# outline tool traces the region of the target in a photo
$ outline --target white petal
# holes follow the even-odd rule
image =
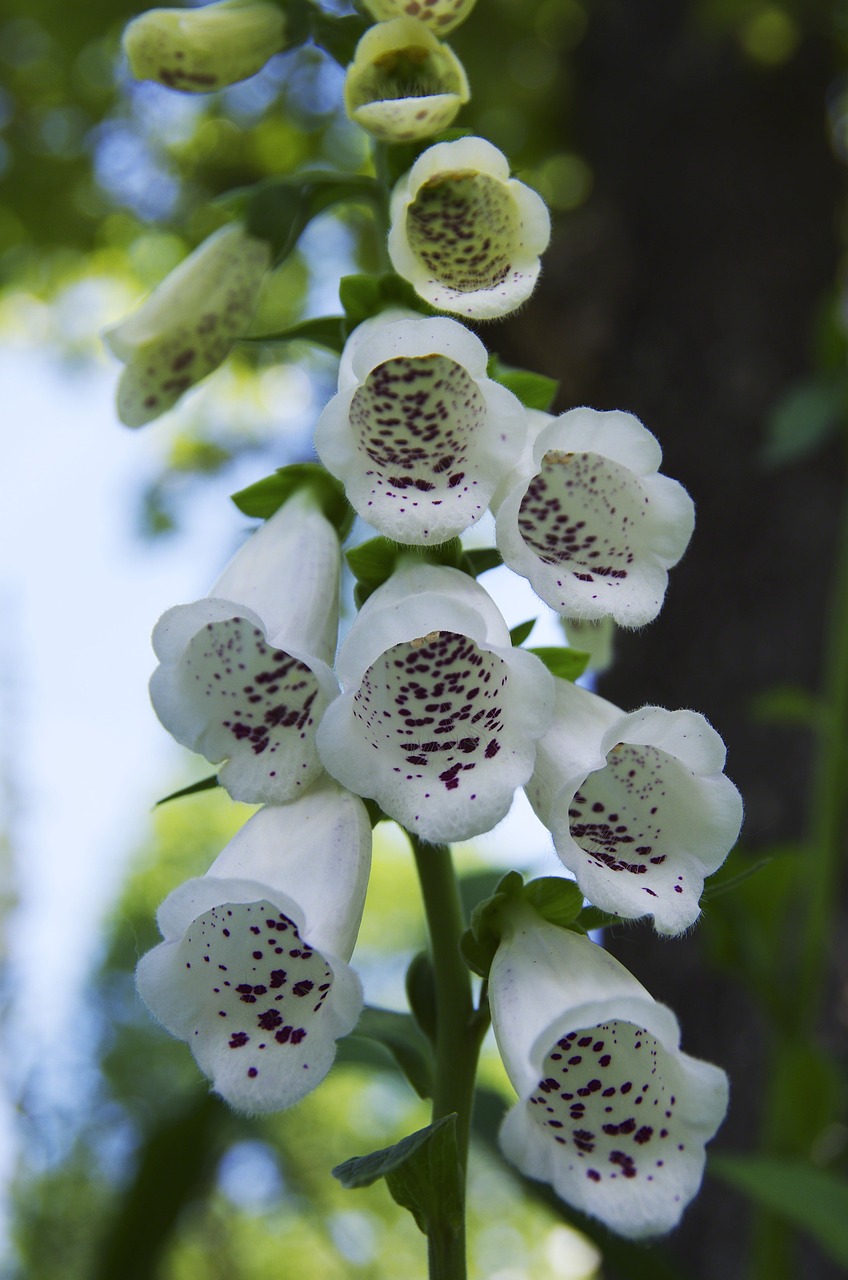
[[[602,745],[607,727],[620,721],[623,713],[613,704],[586,689],[566,680],[556,679],[555,684],[555,704],[552,724],[538,745],[536,763],[532,777],[525,789],[533,809],[544,825],[549,826],[553,807],[562,792],[565,779],[585,777],[588,772],[603,765],[605,757]]]
[[[720,740],[701,715],[687,711],[669,712],[655,707],[614,721],[602,735],[594,761],[578,761],[579,747],[563,757],[562,789],[554,799],[557,743],[569,738],[568,719],[558,706],[556,734],[540,746],[541,774],[546,787],[547,815],[557,852],[587,897],[600,908],[630,919],[650,914],[659,933],[676,934],[691,926],[697,918],[704,877],[718,869],[737,839],[742,817],[742,802],[737,790],[721,771],[724,756]]]
[[[429,841],[465,839],[493,827],[507,812],[516,787],[526,781],[532,770],[536,743],[551,715],[552,677],[532,654],[487,639],[489,629],[505,633],[505,625],[481,587],[457,571],[420,566],[405,572],[400,582],[412,587],[408,599],[398,595],[398,574],[370,598],[351,630],[338,661],[347,690],[326,712],[318,732],[318,749],[327,770],[353,792],[375,798],[387,814]],[[479,613],[474,608],[481,597],[487,603]],[[452,594],[441,593],[443,583]]]
[[[549,1182],[563,1199],[627,1237],[642,1238],[671,1230],[698,1189],[704,1166],[704,1147],[723,1120],[727,1104],[727,1078],[720,1069],[680,1053],[678,1024],[671,1011],[656,1003],[625,969],[588,940],[540,921],[535,931],[528,925],[500,947],[490,977],[493,1023],[504,1059],[520,1097],[501,1128],[500,1142],[506,1156],[529,1176]],[[535,1041],[529,1043],[525,1033],[540,1025]],[[540,1006],[531,1018],[522,1010],[525,1005]]]
[[[349,364],[350,382],[324,409],[316,426],[315,447],[326,467],[344,483],[348,499],[360,515],[384,535],[406,544],[439,544],[463,532],[483,515],[504,471],[514,463],[522,447],[527,422],[524,408],[510,392],[485,376],[486,351],[479,339],[452,320],[438,318],[410,320],[381,325],[359,340]]]
[[[393,192],[388,249],[393,265],[434,308],[478,318],[493,318],[512,311],[531,294],[540,270],[539,256],[550,239],[550,220],[544,201],[533,190],[509,176],[507,157],[483,139],[470,137],[426,149]]]
[[[632,415],[579,409],[551,421],[535,438],[532,464],[515,475],[513,488],[500,499],[497,522],[497,544],[506,563],[529,580],[540,597],[563,615],[591,621],[610,615],[622,626],[641,626],[657,615],[667,587],[668,570],[683,556],[694,526],[694,506],[680,484],[656,473],[661,457],[658,443]]]
[[[260,811],[231,842],[208,874],[176,888],[159,910],[159,921],[165,940],[141,959],[137,972],[138,990],[154,1014],[172,1034],[187,1041],[201,1069],[212,1079],[214,1088],[234,1106],[246,1112],[264,1112],[291,1106],[322,1081],[333,1061],[336,1039],[352,1030],[363,1004],[359,980],[332,946],[334,939],[349,956],[362,911],[370,856],[370,828],[362,804],[332,787],[295,805]],[[267,868],[272,872],[273,885],[255,878]],[[304,897],[305,880],[320,887]]]

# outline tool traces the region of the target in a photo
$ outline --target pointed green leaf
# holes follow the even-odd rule
[[[390,1147],[345,1161],[332,1170],[333,1175],[349,1190],[371,1185],[384,1177],[395,1201],[409,1209],[421,1230],[426,1233],[430,1223],[439,1222],[449,1227],[461,1220],[462,1200],[455,1133],[456,1114],[451,1114],[412,1134]]]
[[[430,956],[425,950],[416,954],[408,966],[405,983],[407,996],[411,1011],[418,1026],[431,1042],[435,1042],[437,1019],[434,971]]]
[[[510,635],[513,646],[518,647],[529,637],[536,623],[537,619],[531,619],[520,624],[510,629]]]
[[[390,272],[379,276],[356,274],[342,277],[339,287],[340,302],[351,327],[357,325],[390,307],[399,307],[426,314],[434,314],[433,310],[416,294],[412,286],[396,273]]]
[[[590,655],[578,650],[554,646],[531,648],[529,651],[539,658],[555,677],[575,682],[585,671],[590,661]]]
[[[396,1064],[421,1098],[432,1097],[433,1081],[433,1058],[431,1045],[419,1028],[410,1014],[366,1006],[350,1038],[362,1038],[371,1040],[381,1045],[390,1053]]]
[[[217,775],[210,776],[172,793],[158,800],[154,807],[158,807],[171,801],[218,787],[219,783]]]
[[[504,364],[495,354],[489,357],[487,370],[488,376],[510,390],[526,408],[548,411],[555,400],[560,385],[556,380],[531,371],[515,368]]]
[[[291,253],[309,222],[332,205],[349,201],[373,201],[382,197],[375,179],[362,175],[322,171],[311,171],[281,178],[271,178],[256,185],[247,200],[245,217],[248,233],[267,242],[271,247],[275,266],[279,266]]]
[[[286,467],[232,495],[233,502],[245,515],[266,519],[273,515],[293,494],[306,487],[312,490],[324,514],[336,528],[342,541],[349,533],[355,514],[346,499],[342,485],[318,463],[297,463]]]
[[[341,354],[347,337],[347,322],[344,316],[331,316],[314,318],[300,322],[284,330],[267,334],[252,334],[245,340],[251,342],[270,342],[306,341]]]
[[[311,5],[311,32],[314,43],[330,55],[345,69],[353,59],[357,44],[369,26],[369,21],[357,15],[336,15],[319,9],[317,5]]]
[[[748,1197],[762,1207],[780,1216],[800,1230],[810,1234],[833,1259],[848,1268],[848,1180],[833,1173],[795,1161],[764,1156],[721,1155],[712,1157],[709,1164],[709,1172]]]
[[[402,546],[384,537],[377,537],[349,550],[346,554],[347,562],[357,580],[355,598],[359,608],[377,588],[385,583],[395,570],[399,559],[417,558],[426,563],[458,567],[462,559],[462,549],[458,538],[430,548]]]
[[[498,567],[503,563],[500,553],[494,548],[480,548],[476,549],[465,549],[464,556],[466,564],[466,571],[472,576],[476,577],[490,569]]]

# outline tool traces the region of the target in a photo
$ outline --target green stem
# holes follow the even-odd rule
[[[488,1020],[474,1005],[470,974],[460,954],[459,944],[465,925],[458,886],[449,847],[425,845],[409,832],[418,873],[430,937],[436,998],[435,1079],[432,1120],[455,1113],[460,1190],[463,1207],[477,1060]],[[431,1280],[466,1280],[464,1211],[459,1225],[448,1221],[448,1212],[432,1223],[428,1238]]]
[[[390,176],[388,151],[386,143],[373,141],[373,158],[377,183],[382,194],[382,199],[374,201],[374,207],[378,271],[383,272],[391,271],[392,267],[388,252],[388,236],[390,228],[390,202],[392,185]]]

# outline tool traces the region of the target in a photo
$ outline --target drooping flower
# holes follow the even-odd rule
[[[336,1039],[352,1031],[362,1007],[361,986],[349,963],[361,919],[370,868],[371,828],[363,803],[326,780],[292,805],[266,807],[254,815],[230,842],[205,875],[182,884],[162,903],[157,917],[164,941],[141,958],[136,975],[138,990],[151,1011],[171,1034],[187,1042],[201,1070],[211,1079],[214,1089],[237,1109],[254,1114],[292,1106],[321,1082],[333,1063]]]
[[[651,914],[658,933],[678,934],[696,922],[704,878],[718,869],[737,839],[742,819],[742,800],[734,784],[724,775],[725,747],[719,735],[698,712],[647,707],[629,714],[593,694],[566,681],[557,680],[554,722],[538,746],[534,775],[526,789],[533,808],[552,833],[558,856],[575,877],[585,896],[601,909],[629,919]]]
[[[269,245],[248,234],[240,224],[230,224],[210,236],[169,275],[133,314],[103,335],[112,352],[126,364],[118,389],[118,416],[125,425],[136,428],[158,417],[176,403],[183,393],[221,365],[236,340],[245,334],[255,310],[262,281],[271,261]]]
[[[480,137],[471,137],[434,145],[423,152],[392,193],[389,254],[396,271],[411,283],[419,295],[437,309],[479,319],[498,317],[512,312],[531,295],[540,271],[539,257],[550,239],[550,218],[542,197],[526,185],[509,177],[509,164],[502,152]]]
[[[596,620],[609,615],[621,626],[637,627],[651,621],[659,612],[667,586],[668,570],[683,556],[694,526],[694,506],[680,483],[658,473],[662,450],[653,435],[631,414],[578,408],[546,421],[539,431],[530,456],[524,459],[497,502],[497,544],[506,564],[529,580],[542,599],[561,614],[583,620]]]
[[[361,39],[346,74],[344,90],[345,107],[349,117],[379,140],[396,143],[421,140],[449,126],[463,104],[469,100],[469,87],[465,72],[454,52],[435,37],[431,27],[412,17],[398,17],[370,28]]]
[[[256,0],[220,0],[197,8],[181,9],[160,8],[145,12],[131,22],[125,30],[123,42],[133,76],[139,80],[150,80],[181,91],[196,93],[210,92],[243,80],[257,73],[273,55],[287,46],[285,16],[277,5]]]
[[[339,392],[324,409],[316,425],[315,448],[327,468],[344,483],[348,499],[360,515],[383,534],[405,544],[439,544],[461,533],[483,515],[501,478],[520,453],[526,431],[526,411],[514,395],[486,376],[487,352],[480,339],[454,320],[439,317],[406,319],[374,324],[361,339],[357,328],[350,341],[356,344],[351,360],[343,358],[339,379]]]
[[[470,14],[477,0],[364,0],[365,7],[377,21],[383,21],[404,15],[415,18],[435,29],[440,35],[444,35],[465,20]]]
[[[501,1054],[518,1099],[501,1126],[500,1144],[505,1156],[527,1176],[550,1183],[563,1200],[629,1238],[644,1238],[672,1230],[701,1184],[706,1146],[724,1119],[728,1097],[727,1077],[721,1069],[681,1053],[679,1024],[671,1010],[655,1001],[642,985],[616,960],[589,939],[546,922],[524,906],[508,922],[488,978],[493,1027]]]
[[[532,772],[537,738],[544,732],[551,715],[552,677],[534,654],[510,646],[508,627],[484,589],[466,575],[449,568],[418,564],[401,566],[365,603],[340,650],[336,666],[345,693],[327,708],[318,731],[318,749],[327,771],[355,793],[377,800],[384,812],[427,841],[466,839],[490,829],[507,813],[516,787],[524,784]]]
[[[160,663],[150,682],[151,700],[162,723],[177,740],[216,764],[225,760],[218,779],[233,798],[247,802],[281,804],[304,792],[323,770],[315,748],[315,727],[325,707],[339,692],[331,667],[337,636],[340,555],[337,534],[306,493],[293,496],[245,543],[206,598],[167,610],[154,630],[153,645]]]

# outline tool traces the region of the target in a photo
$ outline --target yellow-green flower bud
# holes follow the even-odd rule
[[[429,136],[450,125],[462,104],[469,100],[469,86],[463,67],[451,49],[441,43],[427,26],[414,18],[400,17],[376,25],[369,29],[360,41],[346,75],[344,93],[346,109],[349,117],[379,140],[389,142],[415,141]]]
[[[271,57],[287,46],[285,16],[275,4],[242,0],[221,0],[216,3],[193,9],[152,9],[131,22],[124,33],[123,42],[133,76],[140,80],[150,80],[186,92],[210,92],[243,80],[257,73]]]
[[[377,21],[384,21],[401,16],[413,17],[425,23],[441,36],[463,22],[470,14],[477,0],[364,0],[365,6]]]
[[[126,365],[118,390],[118,415],[125,425],[136,428],[157,417],[173,406],[182,394],[221,364],[235,341],[246,333],[254,312],[263,278],[270,265],[270,246],[248,234],[240,224],[232,224],[218,230],[171,272],[133,314],[103,335],[108,346]]]

